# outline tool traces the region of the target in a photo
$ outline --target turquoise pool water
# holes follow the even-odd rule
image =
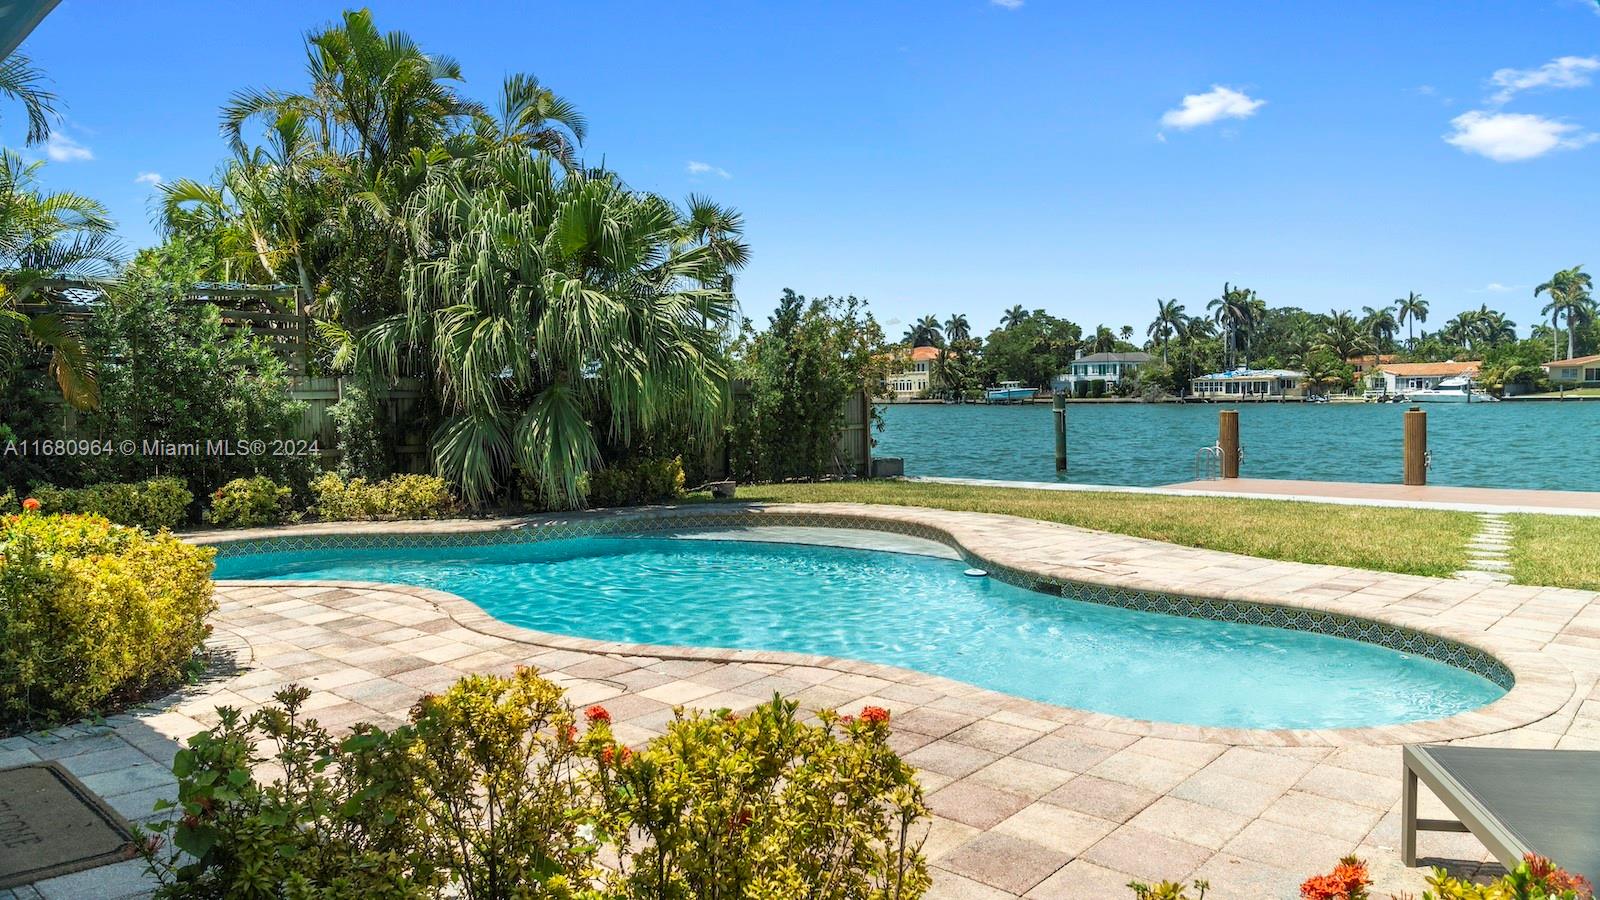
[[[906,667],[1033,699],[1133,718],[1219,726],[1271,728],[1355,727],[1444,717],[1486,704],[1505,693],[1496,684],[1462,669],[1361,642],[1294,631],[1141,612],[1048,596],[987,578],[965,577],[961,562],[897,553],[747,541],[609,536],[522,544],[440,548],[342,549],[262,553],[219,559],[217,578],[356,579],[432,587],[461,595],[503,621],[533,629],[600,640],[817,653]]]
[[[1600,491],[1600,466],[1588,464],[1600,426],[1600,402],[1513,401],[1490,404],[1428,404],[1429,442],[1433,457],[1430,484]],[[1400,483],[1403,404],[1292,404],[1239,405],[1241,440],[1247,454],[1241,471],[1246,477]],[[1055,481],[1052,415],[1048,404],[1007,406],[902,404],[883,407],[885,423],[874,454],[904,457],[906,475],[967,477],[1027,481]],[[1068,409],[1069,469],[1064,480],[1077,483],[1153,486],[1191,480],[1195,450],[1216,441],[1219,404],[1073,404]]]

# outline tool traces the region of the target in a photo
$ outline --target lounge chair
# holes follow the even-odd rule
[[[1415,866],[1417,830],[1465,832],[1475,835],[1504,866],[1512,869],[1528,852],[1547,857],[1563,868],[1600,884],[1600,751],[1529,750],[1449,745],[1410,745],[1403,749],[1402,822],[1402,859],[1406,866]],[[1457,817],[1458,821],[1417,818],[1417,789],[1419,778]]]

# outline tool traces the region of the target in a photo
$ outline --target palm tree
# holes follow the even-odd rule
[[[1551,301],[1541,309],[1541,314],[1550,315],[1553,335],[1552,357],[1559,357],[1559,321],[1564,316],[1568,322],[1567,336],[1568,340],[1567,359],[1573,358],[1576,350],[1574,321],[1584,317],[1589,304],[1592,279],[1589,273],[1584,273],[1581,265],[1559,271],[1548,281],[1537,286],[1534,291],[1535,298],[1548,291]]]
[[[1088,343],[1086,348],[1089,353],[1108,352],[1114,351],[1116,347],[1116,336],[1110,328],[1104,325],[1097,325],[1094,337]]]
[[[1489,309],[1486,304],[1481,304],[1480,310],[1471,312],[1471,332],[1474,340],[1484,346],[1492,348],[1504,343],[1516,341],[1515,323],[1510,320],[1501,312]]]
[[[1221,296],[1208,302],[1207,307],[1213,314],[1214,319],[1224,332],[1227,365],[1229,369],[1235,368],[1240,351],[1240,335],[1249,330],[1256,320],[1259,302],[1252,290],[1233,287],[1226,282]]]
[[[906,330],[903,340],[909,347],[932,346],[939,346],[943,341],[941,327],[936,316],[926,314]]]
[[[1388,306],[1376,309],[1369,306],[1364,306],[1362,324],[1371,340],[1375,354],[1392,347],[1398,327],[1393,308]]]
[[[28,127],[25,139],[26,144],[31,145],[44,141],[49,137],[51,120],[57,115],[55,107],[56,96],[42,87],[45,77],[42,71],[34,67],[28,57],[20,53],[13,52],[0,63],[0,96],[22,103],[28,120]]]
[[[966,315],[958,313],[950,316],[944,323],[944,337],[952,343],[967,340],[970,336],[970,325]]]
[[[424,349],[430,354],[446,415],[434,437],[434,466],[459,485],[469,502],[480,503],[520,474],[546,504],[575,507],[584,500],[584,474],[599,465],[604,441],[625,441],[669,421],[708,436],[720,427],[728,376],[721,351],[723,328],[736,312],[727,284],[728,266],[710,244],[692,240],[692,217],[657,195],[630,191],[610,172],[563,171],[553,158],[504,147],[435,168],[404,210],[413,255],[404,268],[404,310],[372,327],[362,338],[367,350],[393,373],[403,356]]]
[[[1158,310],[1155,318],[1147,329],[1147,334],[1161,349],[1163,362],[1167,362],[1167,347],[1170,340],[1183,331],[1186,320],[1184,306],[1175,299],[1163,300],[1157,298]]]
[[[1349,311],[1329,311],[1320,346],[1334,354],[1338,361],[1342,363],[1357,356],[1370,345],[1370,337]]]
[[[1408,327],[1408,347],[1415,347],[1414,325],[1418,323],[1426,323],[1429,307],[1428,303],[1421,295],[1414,292],[1408,292],[1407,298],[1397,299],[1393,302],[1398,313],[1398,322]]]
[[[1439,337],[1459,348],[1467,348],[1472,342],[1475,336],[1475,311],[1467,310],[1448,320],[1438,333]]]
[[[1006,311],[1001,318],[1001,326],[1008,329],[1012,327],[1020,324],[1028,319],[1031,314],[1019,304]]]
[[[40,291],[46,278],[100,278],[112,273],[122,254],[114,236],[114,226],[103,206],[91,199],[69,192],[44,192],[36,184],[41,162],[28,163],[11,150],[0,151],[0,364],[15,360],[25,345],[35,345],[49,353],[49,369],[64,397],[73,406],[84,409],[96,407],[98,398],[93,363],[73,326],[53,311],[30,314],[23,309],[23,301]]]
[[[574,105],[541,85],[537,78],[531,75],[516,73],[504,78],[496,117],[479,116],[476,122],[476,135],[490,146],[521,146],[549,155],[569,170],[577,166],[576,149],[586,137],[587,121]]]

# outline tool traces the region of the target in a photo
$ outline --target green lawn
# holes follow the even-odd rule
[[[1591,387],[1569,389],[1564,392],[1553,391],[1522,396],[1536,398],[1551,398],[1563,396],[1570,397],[1600,397],[1600,388]]]
[[[1518,583],[1600,590],[1600,518],[1539,515],[1517,515],[1508,517],[1513,527],[1512,552],[1513,578]]]
[[[791,502],[861,502],[1007,514],[1265,558],[1445,577],[1465,566],[1465,542],[1478,530],[1472,514],[1446,511],[1362,507],[1280,501],[1090,492],[1066,492],[885,481],[739,486],[740,500]]]

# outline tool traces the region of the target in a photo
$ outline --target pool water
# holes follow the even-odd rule
[[[822,654],[901,666],[1040,701],[1138,719],[1233,727],[1270,728],[1354,727],[1439,718],[1482,706],[1505,693],[1497,684],[1462,669],[1366,643],[1310,633],[1142,612],[1046,595],[987,578],[966,577],[963,562],[901,553],[750,541],[606,536],[543,542],[462,547],[342,549],[258,553],[218,559],[217,578],[368,580],[438,588],[466,598],[500,620],[531,629],[600,640]]]

